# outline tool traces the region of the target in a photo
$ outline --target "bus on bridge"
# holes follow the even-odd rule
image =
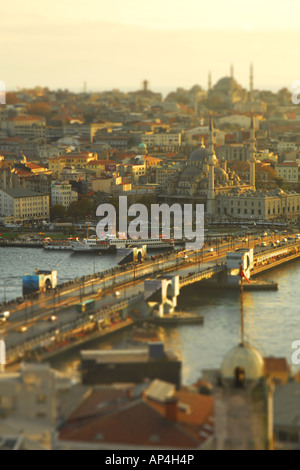
[[[84,313],[91,310],[95,307],[95,301],[94,299],[91,299],[83,301],[78,304],[77,304],[76,308],[80,313]]]

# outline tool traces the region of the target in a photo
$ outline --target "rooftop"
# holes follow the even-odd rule
[[[300,382],[289,382],[284,385],[278,385],[275,387],[274,400],[274,425],[282,425],[287,426],[300,427],[300,415],[299,406],[300,386]]]
[[[16,188],[18,189],[1,189],[3,192],[14,198],[37,197],[38,196],[46,196],[45,194],[33,191],[26,189]]]
[[[169,404],[169,392],[166,400],[160,401],[144,396],[150,386],[146,384],[136,385],[122,385],[117,386],[96,387],[90,390],[67,420],[59,432],[59,438],[64,441],[87,442],[101,446],[112,445],[117,449],[125,445],[153,448],[159,447],[186,448],[198,448],[209,437],[213,434],[214,427],[213,412],[213,397],[187,392],[177,392],[172,394],[175,401]],[[161,381],[154,381],[167,389],[172,389],[172,385]]]

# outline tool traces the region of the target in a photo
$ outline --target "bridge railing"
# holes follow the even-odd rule
[[[213,267],[195,274],[189,274],[181,278],[180,279],[180,287],[190,284],[194,282],[200,281],[200,280],[209,278],[215,274],[224,271],[226,268],[226,263],[221,263]]]
[[[46,332],[41,334],[37,334],[34,338],[26,339],[21,343],[16,346],[7,347],[7,362],[11,362],[16,358],[23,356],[28,351],[34,350],[38,347],[43,347],[43,343],[44,343],[50,340],[54,341],[61,336],[67,335],[72,333],[72,331],[78,328],[83,328],[92,322],[107,318],[112,314],[118,312],[131,304],[143,299],[143,294],[138,294],[123,300],[111,306],[106,306],[101,308],[96,312],[93,311],[87,312],[81,317],[79,317],[62,325],[54,327]]]

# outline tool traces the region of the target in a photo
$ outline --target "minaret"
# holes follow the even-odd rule
[[[214,130],[212,116],[210,116],[209,129],[209,159],[208,163],[209,167],[209,180],[207,198],[207,212],[211,215],[213,215],[215,211],[214,205],[215,201],[214,180],[214,161],[215,157],[214,144]]]
[[[250,92],[250,101],[252,104],[253,100],[253,66],[254,65],[250,64],[250,88],[249,86]]]
[[[250,147],[249,151],[250,157],[250,184],[255,191],[255,164],[256,160],[255,156],[256,152],[256,145],[255,143],[256,141],[254,133],[254,126],[253,115],[251,115],[250,137]]]
[[[211,91],[211,84],[212,86],[211,79],[211,73],[209,70],[208,79],[208,91]]]
[[[143,91],[146,93],[148,90],[148,80],[144,80],[143,83]]]
[[[231,64],[230,69],[230,77],[233,78],[234,78],[234,73],[233,64]]]

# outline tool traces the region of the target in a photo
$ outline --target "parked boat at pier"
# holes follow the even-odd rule
[[[68,238],[70,239],[60,240],[53,240],[50,238],[45,238],[43,242],[43,245],[44,249],[51,250],[72,250],[72,247],[71,242],[78,239]]]
[[[140,245],[147,245],[147,250],[156,249],[154,250],[165,249],[173,249],[175,244],[173,239],[168,239],[168,240],[160,238],[156,239],[125,239],[116,237],[112,238],[107,237],[106,239],[102,240],[98,239],[96,236],[92,236],[92,237],[81,240],[78,239],[71,241],[71,246],[74,252],[79,252],[100,251],[104,251],[115,252],[120,249],[129,248],[133,246]]]

